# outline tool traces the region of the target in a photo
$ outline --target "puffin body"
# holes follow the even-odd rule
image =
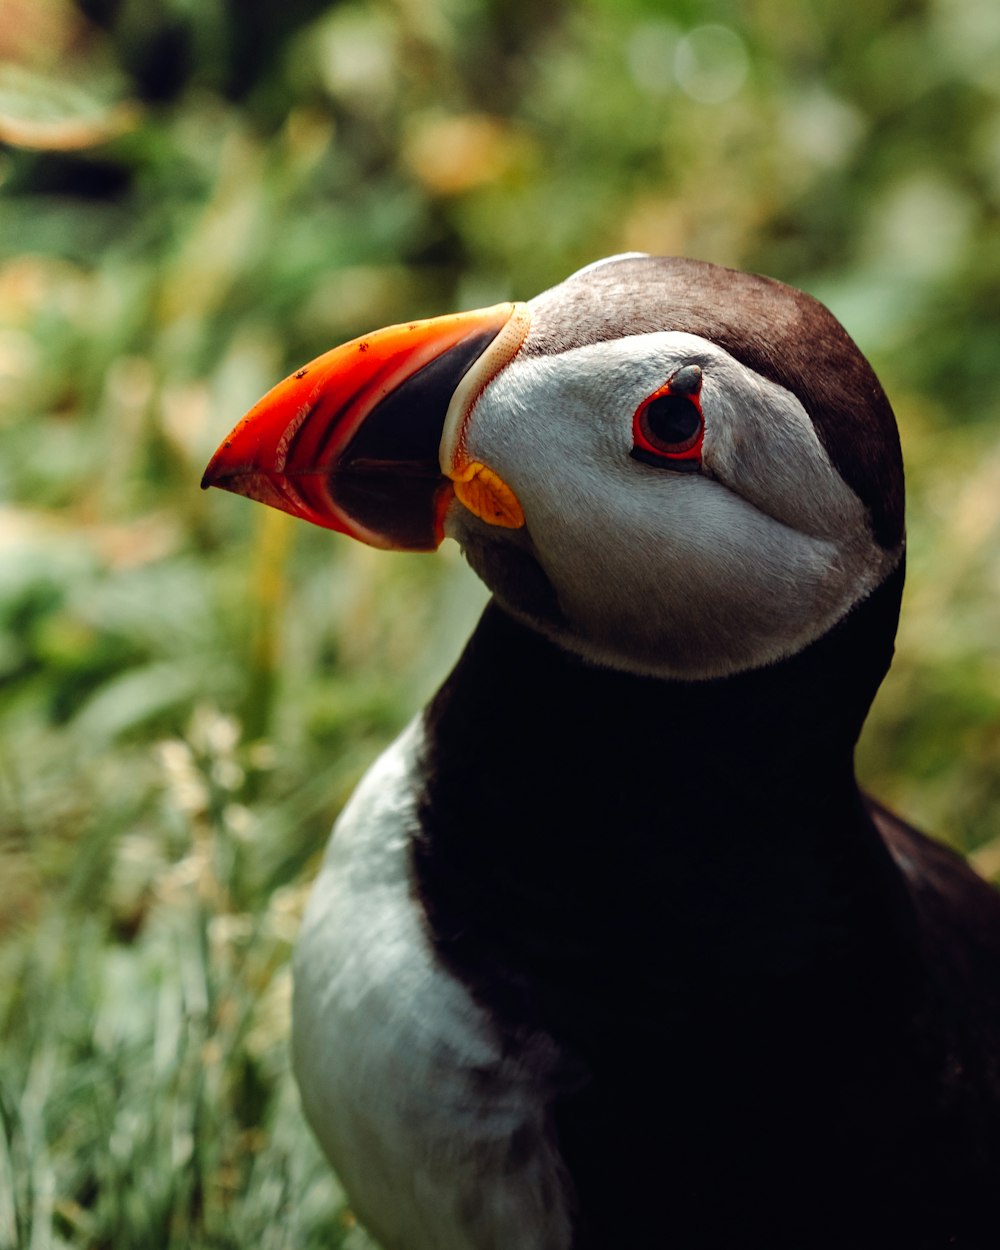
[[[428,550],[453,537],[494,596],[457,666],[433,700],[369,772],[336,825],[307,913],[295,960],[294,1059],[306,1113],[362,1219],[388,1250],[592,1250],[624,1244],[692,1250],[994,1247],[1000,1238],[1000,898],[959,860],[859,792],[853,746],[891,657],[903,579],[903,477],[893,413],[870,367],[835,319],[810,297],[774,281],[697,262],[631,254],[591,265],[532,301],[385,329],[323,355],[268,394],[220,448],[204,479],[377,545]]]

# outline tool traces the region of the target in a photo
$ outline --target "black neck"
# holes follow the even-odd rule
[[[902,581],[902,567],[830,633],[802,653],[768,668],[708,682],[657,681],[590,666],[489,605],[461,660],[428,709],[422,835],[415,850],[416,880],[439,951],[475,990],[480,979],[509,1000],[499,1005],[512,1017],[531,1018],[536,997],[550,1004],[557,983],[571,999],[569,1017],[594,998],[594,978],[611,977],[627,995],[630,977],[700,992],[723,979],[729,993],[808,965],[867,958],[905,922],[906,904],[893,867],[862,805],[853,772],[853,749],[869,704],[890,662]]]

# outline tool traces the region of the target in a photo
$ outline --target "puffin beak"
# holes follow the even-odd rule
[[[481,392],[519,350],[531,321],[526,304],[506,304],[382,329],[327,352],[279,383],[252,408],[219,447],[205,471],[201,487],[219,486],[378,547],[402,550],[435,550],[442,540],[444,515],[456,491],[467,505],[498,514],[495,524],[512,524],[512,492],[484,466],[472,463],[464,453],[466,423]]]

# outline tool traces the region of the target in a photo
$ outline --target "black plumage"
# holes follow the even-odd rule
[[[542,1029],[566,1051],[565,1084],[553,1100],[556,1133],[574,1183],[579,1223],[574,1247],[609,1247],[625,1237],[642,1246],[747,1247],[988,1250],[1000,1234],[995,1202],[1000,1161],[1000,899],[956,855],[901,823],[857,790],[852,751],[868,706],[891,657],[902,569],[828,636],[776,667],[705,683],[659,682],[586,666],[492,607],[426,715],[429,745],[414,876],[438,953],[504,1027],[510,1046]]]

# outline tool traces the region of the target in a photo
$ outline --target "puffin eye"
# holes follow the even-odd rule
[[[698,366],[685,366],[671,377],[667,384],[641,403],[633,418],[633,457],[647,463],[682,471],[696,471],[700,465],[704,428],[700,402],[702,373]]]
[[[668,454],[677,454],[690,449],[701,429],[701,415],[690,398],[669,394],[654,397],[641,411],[640,422],[643,434],[656,449]]]

